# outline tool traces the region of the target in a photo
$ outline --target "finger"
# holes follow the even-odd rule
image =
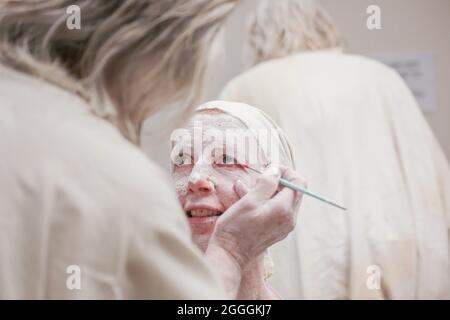
[[[235,182],[234,189],[236,193],[239,197],[240,198],[244,197],[250,190],[250,188],[244,184],[241,180],[238,180]]]
[[[282,178],[292,182],[304,188],[308,187],[307,186],[307,183],[305,178],[303,177],[297,172],[292,169],[285,166],[281,166],[279,167],[281,178]]]
[[[303,194],[301,192],[297,192],[286,187],[284,187],[281,191],[276,194],[268,203],[269,211],[283,210],[286,211],[292,211],[296,214],[298,208]],[[284,179],[288,180],[296,184],[305,188],[307,187],[306,181],[296,172],[291,169],[285,167],[281,167],[280,171]]]
[[[285,236],[294,229],[296,224],[297,218],[297,210],[295,210],[295,206],[293,203],[295,196],[292,190],[286,190],[286,188],[277,194],[277,198],[269,200],[265,205],[266,209],[262,216],[266,224],[270,224],[272,228],[277,228],[280,230],[284,230]]]
[[[282,240],[284,238],[295,228],[297,214],[292,210],[288,210],[283,207],[290,207],[283,204],[276,203],[276,205],[272,202],[268,202],[264,205],[265,209],[260,211],[263,213],[259,216],[260,222],[264,229],[269,230],[276,231],[277,235],[275,242]]]
[[[280,167],[280,172],[283,179],[291,182],[305,189],[307,188],[307,183],[305,179],[297,172],[290,168],[286,167]],[[299,199],[302,194],[301,192],[297,192],[296,195],[296,200],[295,202],[297,203]]]
[[[260,175],[257,180],[256,185],[247,193],[246,197],[251,198],[252,201],[260,201],[270,199],[274,195],[277,190],[279,183],[279,176]]]
[[[300,192],[295,191],[288,188],[284,187],[281,191],[276,194],[267,204],[272,211],[276,208],[280,208],[285,211],[289,211],[290,210],[294,211],[298,205],[298,204],[301,199],[303,194]]]

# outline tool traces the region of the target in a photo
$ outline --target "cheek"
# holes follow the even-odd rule
[[[229,169],[221,168],[212,178],[216,186],[216,191],[220,201],[226,209],[229,207],[240,199],[235,191],[234,186],[237,180],[241,180],[245,184],[250,187],[252,187],[251,179],[250,175],[241,170],[233,169]]]
[[[181,169],[176,169],[172,174],[173,183],[174,183],[175,190],[181,203],[183,204],[185,200],[188,190],[188,182],[189,178],[190,170],[189,168],[179,168]]]

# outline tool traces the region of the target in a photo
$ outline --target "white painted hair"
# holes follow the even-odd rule
[[[185,108],[177,113],[185,118],[195,106],[200,93],[207,54],[213,37],[224,20],[234,8],[238,0],[28,0],[24,1],[10,0],[0,0],[0,63],[45,80],[81,96],[90,104],[93,113],[113,123],[130,141],[137,142],[140,126],[146,117],[159,111],[164,107],[180,100],[185,102]],[[67,16],[66,9],[72,5],[78,5],[81,12],[81,30],[68,30],[66,24]]]
[[[322,7],[313,0],[258,0],[258,5],[255,11],[250,16],[247,35],[248,39],[246,47],[246,53],[249,64],[254,65],[267,60],[279,58],[304,51],[329,49],[343,46],[343,41],[334,23]]]

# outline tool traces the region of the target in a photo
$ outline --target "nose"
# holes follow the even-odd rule
[[[194,193],[208,194],[212,193],[215,189],[213,183],[206,178],[201,177],[201,178],[194,179],[190,179],[188,184],[188,188],[189,192]]]

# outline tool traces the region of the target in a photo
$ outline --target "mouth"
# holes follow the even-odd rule
[[[215,209],[203,208],[190,208],[192,209],[186,211],[186,213],[187,217],[191,218],[200,217],[198,218],[209,217],[219,216],[224,212]]]
[[[215,225],[220,216],[224,212],[213,207],[197,206],[189,206],[186,211],[185,211],[193,234],[197,235],[202,235],[206,236],[211,234],[214,231]]]

